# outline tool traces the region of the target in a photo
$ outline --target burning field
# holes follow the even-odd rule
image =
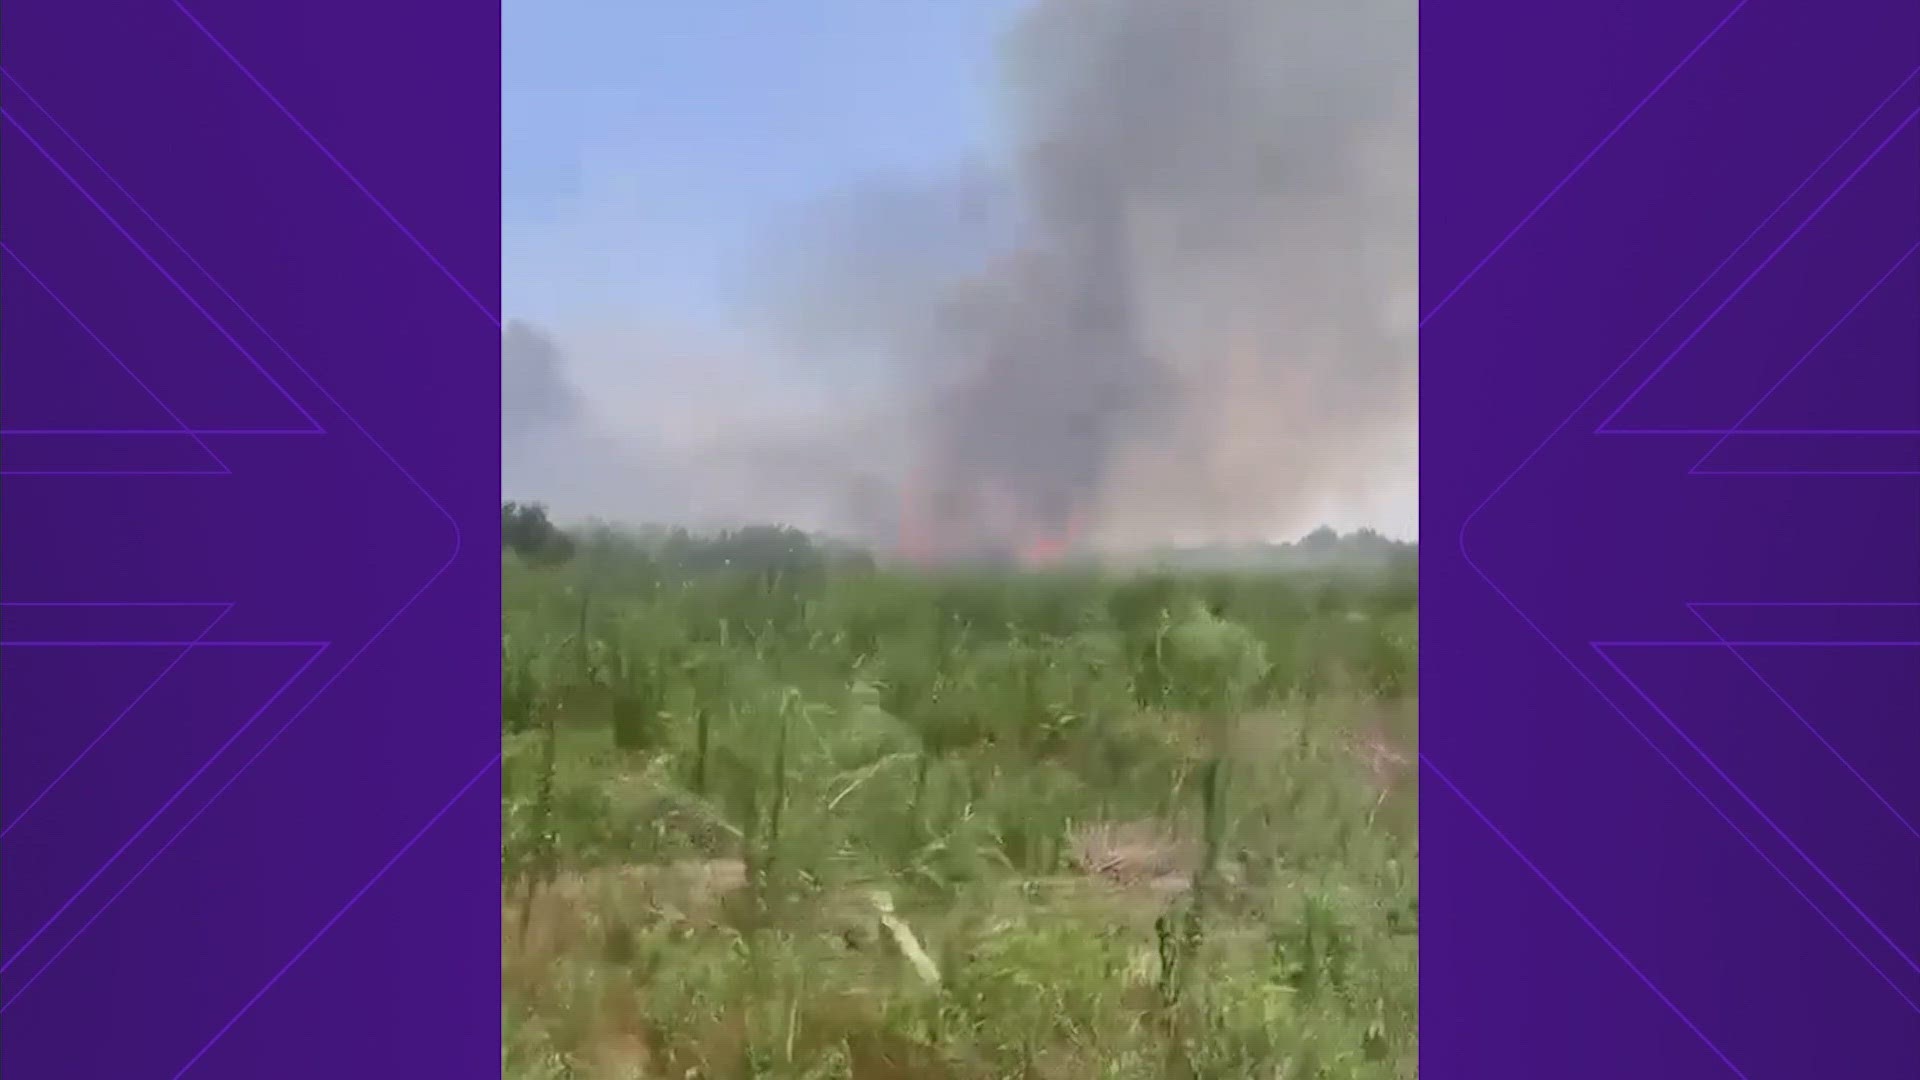
[[[554,533],[503,549],[502,1060],[505,1080],[785,1077],[795,1080],[1288,1078],[1413,1080],[1418,1062],[1417,583],[1415,535],[1416,7],[1412,0],[1028,0],[1006,26],[995,68],[990,146],[955,140],[954,161],[813,193],[787,222],[756,220],[706,309],[649,291],[723,245],[699,230],[684,257],[601,308],[509,322],[504,339],[503,499],[546,504],[557,522],[663,523],[661,527],[557,529],[525,505],[510,514]],[[749,78],[793,49],[846,47],[824,35],[760,41],[730,77]],[[595,221],[591,259],[652,238],[645,228],[609,240]],[[684,99],[718,107],[741,88],[700,83]],[[654,229],[682,208],[652,204],[629,213]],[[976,10],[955,2],[885,5],[896,12]],[[919,114],[877,86],[905,129]]]
[[[1299,535],[1322,523],[1414,529],[1416,185],[1415,7],[1411,0],[1276,5],[1265,0],[1037,0],[1009,32],[1001,83],[1007,118],[992,163],[957,162],[951,176],[874,182],[823,197],[789,228],[771,228],[735,284],[726,335],[648,330],[645,294],[612,323],[508,328],[506,495],[545,501],[561,516],[726,525],[778,519],[923,557],[1052,559],[1083,546],[1119,552],[1169,542],[1247,542]]]

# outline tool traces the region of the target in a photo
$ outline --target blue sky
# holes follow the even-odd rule
[[[751,243],[808,202],[868,179],[930,174],[987,152],[994,126],[994,50],[1017,0],[505,0],[503,113],[505,308],[543,322],[597,321],[641,298],[684,319],[720,321],[721,295]]]

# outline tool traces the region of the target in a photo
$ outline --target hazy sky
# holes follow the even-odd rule
[[[557,372],[575,400],[564,431],[517,455],[510,445],[504,480],[509,497],[541,498],[563,515],[665,518],[720,470],[744,493],[718,513],[752,514],[769,484],[788,495],[808,489],[808,462],[845,473],[848,446],[826,447],[807,433],[846,400],[875,389],[856,358],[806,335],[768,333],[765,314],[768,254],[789,238],[804,263],[808,225],[848,192],[905,191],[895,243],[915,243],[927,224],[944,224],[950,233],[924,237],[929,246],[963,247],[967,226],[925,211],[913,200],[954,185],[965,170],[1004,165],[1009,104],[1001,65],[1004,35],[1031,0],[504,0],[503,239],[505,312],[530,323],[557,345]],[[1293,508],[1287,528],[1372,526],[1405,538],[1418,535],[1411,407],[1385,468],[1298,489],[1316,505]],[[730,427],[794,434],[794,453],[718,446],[714,433]],[[871,197],[853,199],[868,232],[888,230]],[[1338,429],[1316,429],[1314,453],[1341,456]],[[770,458],[788,470],[773,480],[742,481],[742,472],[766,472]],[[768,509],[790,520],[806,516],[802,499]],[[662,464],[698,445],[699,466]]]
[[[702,318],[720,318],[723,280],[768,229],[853,182],[938,171],[988,151],[993,123],[995,42],[1020,0],[504,0],[503,125],[506,310],[545,323],[631,310],[637,297]]]

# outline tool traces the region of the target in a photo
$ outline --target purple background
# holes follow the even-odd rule
[[[1577,5],[1498,2],[1425,6],[1422,65],[1423,517],[1423,1073],[1428,1078],[1772,1077],[1920,1077],[1920,506],[1920,6],[1881,0],[1669,0]]]
[[[498,1069],[496,727],[499,207],[499,32],[496,8],[446,2],[279,4],[239,0],[12,0],[4,9],[0,201],[4,302],[0,464],[4,464],[3,687],[0,1067],[11,1077],[478,1077]]]

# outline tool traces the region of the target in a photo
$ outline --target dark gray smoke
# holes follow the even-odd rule
[[[582,413],[581,404],[558,347],[548,335],[523,321],[509,319],[504,331],[502,365],[502,435],[509,458],[555,427],[563,427],[577,421]]]
[[[1409,0],[1038,0],[1008,40],[1009,161],[990,185],[975,179],[849,192],[801,231],[770,243],[753,318],[768,348],[812,357],[811,377],[845,389],[841,410],[678,456],[676,470],[650,464],[655,496],[688,495],[683,515],[731,499],[730,512],[802,503],[825,525],[887,541],[904,530],[948,548],[1017,548],[1077,530],[1097,546],[1140,548],[1172,540],[1244,540],[1300,533],[1331,512],[1366,511],[1382,484],[1411,481],[1416,375],[1416,5]]]
[[[1031,219],[1023,242],[958,318],[974,371],[965,392],[948,400],[934,467],[937,486],[995,489],[1018,504],[1021,521],[1043,533],[1060,531],[1071,514],[1087,514],[1097,535],[1128,546],[1183,532],[1219,539],[1270,535],[1370,481],[1386,440],[1412,419],[1416,364],[1410,316],[1416,257],[1416,7],[1410,0],[1042,0],[1014,37],[1011,65],[1019,127],[1017,177]]]

